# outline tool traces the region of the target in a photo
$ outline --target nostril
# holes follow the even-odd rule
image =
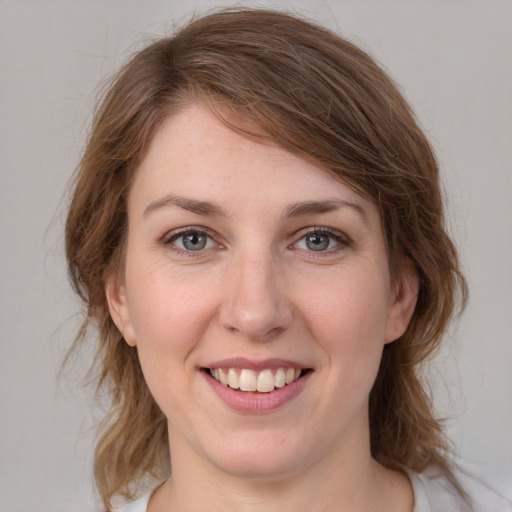
[[[220,308],[219,317],[222,327],[232,334],[242,335],[250,340],[259,341],[264,341],[270,337],[273,338],[290,326],[293,316],[286,292],[286,286],[279,286],[278,278],[264,268],[260,268],[256,276],[256,269],[250,276],[246,275],[229,282],[226,296]]]

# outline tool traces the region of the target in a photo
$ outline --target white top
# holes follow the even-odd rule
[[[412,485],[414,497],[414,505],[413,512],[470,512],[466,504],[456,493],[446,478],[442,477],[434,478],[432,473],[427,472],[419,474],[412,471],[406,470]],[[512,512],[512,503],[492,490],[485,484],[473,478],[458,474],[460,480],[466,490],[473,499],[473,512]],[[120,512],[147,512],[147,507],[151,494],[150,493],[125,507]]]

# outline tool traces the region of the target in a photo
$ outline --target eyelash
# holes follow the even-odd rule
[[[289,245],[290,248],[303,251],[311,257],[323,257],[337,252],[350,246],[351,242],[350,238],[338,231],[325,227],[315,227],[301,233],[297,241]],[[200,249],[195,251],[178,248],[174,243],[178,239],[187,235],[193,235],[206,236],[209,240],[214,242],[219,248],[223,246],[215,241],[215,233],[208,229],[203,227],[195,227],[191,226],[167,234],[163,239],[163,244],[176,254],[183,256],[196,258],[201,257],[203,253],[211,248]],[[297,244],[309,236],[327,236],[338,244],[336,247],[325,250],[316,251],[297,248]]]
[[[168,249],[181,256],[191,257],[194,258],[201,257],[201,253],[204,253],[206,249],[199,250],[195,251],[182,249],[176,246],[173,242],[187,235],[193,235],[206,236],[210,241],[214,241],[214,233],[206,228],[200,227],[195,227],[191,226],[167,234],[163,239],[163,243]],[[216,245],[221,246],[221,244],[216,243]]]
[[[309,257],[325,257],[338,252],[351,246],[351,239],[341,232],[325,227],[316,227],[314,228],[310,228],[306,231],[302,233],[299,239],[290,246],[292,247],[297,246],[297,244],[308,237],[315,236],[326,236],[335,241],[338,245],[333,248],[329,248],[321,251],[307,250],[296,248],[298,250],[302,250],[307,253]]]

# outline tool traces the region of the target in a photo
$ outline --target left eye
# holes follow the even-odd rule
[[[206,233],[198,231],[186,231],[175,235],[167,242],[184,251],[199,251],[212,248],[214,246],[214,242]]]
[[[295,245],[296,248],[309,251],[320,252],[324,252],[337,247],[342,243],[341,237],[328,232],[321,231],[309,232],[299,240]]]

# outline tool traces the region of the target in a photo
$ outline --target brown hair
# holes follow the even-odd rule
[[[136,349],[124,343],[109,314],[105,296],[105,273],[121,270],[127,221],[126,197],[133,175],[159,125],[165,117],[193,101],[207,103],[228,126],[248,136],[266,139],[298,155],[317,162],[378,205],[386,236],[391,272],[399,280],[405,256],[415,263],[420,281],[418,301],[411,322],[402,338],[385,346],[380,369],[370,397],[370,431],[372,456],[386,467],[394,469],[406,466],[418,471],[435,464],[460,489],[450,468],[448,444],[419,374],[419,364],[436,351],[459,302],[463,307],[467,292],[454,247],[445,230],[437,163],[431,148],[402,95],[384,71],[363,51],[330,31],[293,16],[269,10],[224,10],[195,20],[170,37],[161,38],[132,57],[116,76],[95,116],[88,144],[78,169],[66,227],[66,252],[72,284],[88,309],[75,343],[75,348],[92,323],[100,331],[97,355],[98,388],[107,392],[113,401],[95,453],[95,474],[98,488],[107,509],[115,495],[132,496],[134,483],[150,473],[163,478],[168,455],[166,419],[151,396],[142,375]],[[214,109],[220,101],[225,108]],[[233,115],[225,115],[227,105]]]

